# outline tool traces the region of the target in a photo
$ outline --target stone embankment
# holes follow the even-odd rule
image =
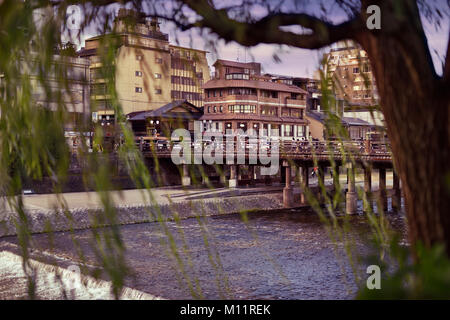
[[[115,212],[114,219],[108,219],[104,213],[102,207],[80,207],[72,208],[67,211],[41,208],[37,209],[27,209],[27,229],[33,233],[40,233],[48,231],[63,231],[84,229],[94,227],[100,227],[113,224],[122,225],[157,221],[159,217],[165,220],[182,219],[200,216],[210,216],[236,213],[246,211],[258,211],[279,209],[283,208],[282,194],[278,193],[246,195],[189,199],[183,199],[176,201],[158,201],[148,204],[128,204],[115,206]],[[10,210],[10,212],[3,212],[0,216],[0,236],[17,235],[17,227],[18,215]]]

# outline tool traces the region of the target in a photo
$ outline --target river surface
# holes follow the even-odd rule
[[[341,240],[332,241],[324,225],[312,211],[304,209],[249,213],[247,222],[240,214],[211,217],[198,220],[194,218],[165,223],[168,231],[163,231],[158,223],[144,223],[119,227],[126,250],[126,262],[134,275],[127,277],[126,286],[169,299],[190,299],[197,297],[212,299],[230,298],[241,299],[353,299],[358,288]],[[45,262],[52,257],[57,257],[60,265],[65,266],[82,261],[91,266],[90,271],[99,266],[98,257],[91,249],[93,230],[81,230],[73,233],[85,257],[80,259],[69,232],[57,232],[51,237],[41,234],[33,236],[33,256]],[[370,253],[369,237],[370,231],[365,217],[360,214],[349,218],[351,229],[345,232],[346,237],[354,240],[353,252],[362,257]],[[402,214],[388,214],[389,220],[396,230],[404,232],[404,219]],[[15,237],[0,238],[0,244],[13,244],[17,242]],[[362,262],[356,269],[363,275],[366,266]],[[178,261],[170,248],[171,243],[177,248]],[[168,232],[173,236],[173,243],[167,237]],[[108,279],[104,273],[100,277]]]

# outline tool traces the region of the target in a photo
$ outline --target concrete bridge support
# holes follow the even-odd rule
[[[317,174],[318,180],[318,201],[321,202],[325,199],[325,195],[321,192],[323,192],[322,187],[325,187],[325,177],[326,167],[325,165],[319,165]],[[325,188],[325,192],[326,192],[326,188]]]
[[[238,166],[234,164],[232,165],[230,165],[230,174],[229,185],[228,183],[229,188],[236,188],[238,184],[237,174],[238,168]]]
[[[333,182],[333,192],[335,192],[339,189],[338,187],[340,184],[339,178],[340,172],[340,166],[336,164],[334,171],[333,168],[330,168],[332,176]]]
[[[356,214],[357,210],[357,196],[355,182],[355,171],[352,163],[348,163],[347,166],[347,173],[348,189],[346,195],[346,213],[349,214]]]
[[[189,174],[189,165],[187,164],[183,164],[182,167],[182,186],[190,186],[191,184],[191,178]]]
[[[365,167],[364,168],[364,191],[369,195],[372,191],[372,171],[371,167],[367,166]]]
[[[302,204],[306,204],[307,202],[305,191],[309,186],[309,169],[307,165],[305,165],[300,167],[301,173],[301,191],[300,200]]]
[[[256,184],[255,177],[255,166],[253,165],[249,165],[248,168],[250,181],[250,185],[254,185]]]
[[[383,212],[387,210],[387,202],[386,183],[386,170],[384,167],[380,167],[382,168],[379,168],[379,199],[380,207],[381,205],[380,211],[382,210]]]
[[[292,207],[293,201],[293,189],[291,183],[292,178],[291,173],[291,167],[288,163],[287,166],[283,169],[285,169],[285,186],[283,190],[283,203],[285,208],[287,208]]]
[[[399,211],[401,207],[401,196],[400,183],[399,178],[394,169],[393,172],[393,190],[392,203],[392,207],[393,211]]]
[[[372,168],[369,166],[365,166],[364,169],[364,191],[368,201],[368,204],[367,204],[371,209],[372,205]],[[366,207],[366,203],[364,206],[364,210],[367,211]]]

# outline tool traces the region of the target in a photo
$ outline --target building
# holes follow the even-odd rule
[[[114,23],[115,33],[120,43],[115,64],[115,88],[117,92],[119,101],[125,114],[135,112],[153,110],[177,100],[187,100],[197,107],[203,107],[202,84],[210,78],[210,73],[206,58],[206,51],[170,45],[168,35],[160,30],[159,22],[155,19],[148,19],[130,10],[120,9]],[[96,114],[101,120],[107,118],[109,122],[114,122],[114,111],[111,107],[110,99],[102,72],[102,66],[99,53],[102,39],[106,36],[102,35],[85,40],[85,47],[78,53],[82,57],[88,57],[91,61],[91,96]],[[131,15],[137,23],[131,27],[128,22]]]
[[[89,82],[89,60],[73,57],[57,55],[53,55],[51,66],[48,70],[53,70],[43,75],[39,69],[36,53],[31,53],[29,59],[21,58],[20,71],[20,77],[26,77],[29,81],[32,101],[36,106],[55,111],[63,107],[68,114],[67,121],[64,125],[66,135],[70,135],[77,131],[77,124],[90,119]],[[0,83],[5,80],[0,75]]]
[[[320,80],[306,77],[297,77],[275,74],[271,74],[267,73],[265,75],[270,77],[272,82],[283,83],[289,85],[293,85],[298,87],[306,91],[307,95],[306,100],[307,110],[316,110],[320,111],[320,101],[321,95],[320,84]]]
[[[330,88],[335,95],[337,99],[347,101],[349,105],[374,105],[378,103],[378,94],[374,76],[372,72],[367,53],[357,46],[353,47],[346,46],[333,49],[325,56],[326,63],[325,70],[329,78],[333,80],[333,84],[330,84]]]
[[[367,138],[367,133],[372,132],[376,129],[376,126],[364,120],[352,117],[339,117],[342,126],[347,130],[349,138],[352,140],[363,140]],[[310,136],[312,139],[321,141],[331,139],[334,137],[328,133],[326,126],[326,120],[328,115],[322,112],[310,110],[306,114],[306,118],[308,119],[309,123]]]
[[[195,126],[200,124],[199,120],[203,114],[200,108],[198,108],[186,100],[178,100],[165,105],[157,109],[146,111],[135,112],[128,115],[128,119],[136,136],[155,137],[170,137],[171,133],[176,129],[182,128],[190,131],[192,136],[194,136]],[[198,126],[196,130],[201,130]]]
[[[246,63],[223,60],[217,60],[214,64],[215,69],[214,78],[204,84],[205,95],[204,112],[202,119],[205,130],[224,132],[229,129],[234,131],[241,129],[246,132],[250,128],[253,134],[267,136],[278,136],[285,141],[308,136],[308,123],[305,118],[306,100],[306,91],[294,85],[272,81],[271,77],[261,75],[261,63]]]

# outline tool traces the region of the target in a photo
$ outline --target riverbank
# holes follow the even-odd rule
[[[78,192],[57,194],[41,194],[23,195],[23,201],[28,220],[28,230],[32,233],[42,233],[50,230],[57,231],[77,230],[114,224],[124,225],[157,221],[157,219],[169,220],[190,218],[201,216],[212,216],[243,212],[276,210],[283,208],[282,184],[267,186],[263,185],[243,188],[203,188],[167,187],[155,188],[150,190],[138,189],[108,192],[109,205],[116,210],[116,221],[107,221],[99,219],[104,217],[102,200],[102,194],[95,192]],[[16,226],[17,214],[4,203],[0,211],[0,237],[17,234]],[[294,201],[294,207],[306,207],[299,202],[301,189],[293,187]],[[341,174],[340,181],[345,190],[346,176]],[[317,179],[310,180],[312,190],[316,189]],[[375,178],[373,184],[373,191],[377,190],[378,182]],[[328,178],[324,182],[331,188],[332,179]],[[362,182],[357,176],[357,185],[361,186]],[[388,176],[388,186],[392,180]]]

